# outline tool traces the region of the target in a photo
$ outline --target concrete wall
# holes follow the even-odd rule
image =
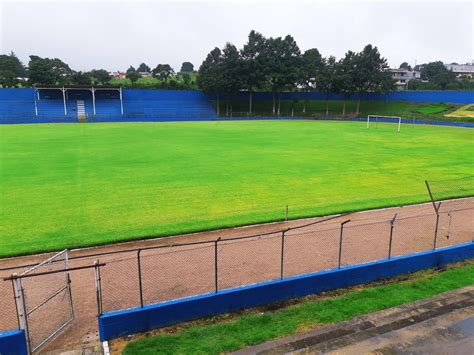
[[[141,332],[182,322],[223,313],[303,296],[364,283],[430,268],[449,263],[474,257],[474,243],[467,243],[461,245],[388,259],[334,270],[320,272],[261,283],[207,294],[143,307],[105,313],[98,318],[100,336],[101,340],[107,340],[126,335]]]

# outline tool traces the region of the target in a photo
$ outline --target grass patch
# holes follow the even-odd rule
[[[142,338],[128,343],[123,351],[124,355],[133,354],[216,354],[237,350],[247,346],[258,344],[272,339],[293,334],[300,330],[310,329],[320,324],[337,323],[368,313],[385,309],[436,295],[448,291],[474,284],[474,265],[472,260],[461,267],[451,268],[441,273],[435,273],[428,271],[417,273],[418,277],[407,281],[362,289],[352,289],[339,296],[320,300],[309,300],[283,308],[273,312],[253,313],[245,314],[229,320],[217,320],[209,324],[201,324],[191,325],[180,329],[174,334],[166,334],[166,330],[162,330],[160,335]]]
[[[453,105],[449,105],[442,103],[438,103],[440,104],[432,104],[419,106],[417,110],[420,113],[424,115],[433,115],[442,113],[453,107]]]
[[[289,205],[289,218],[296,218],[428,201],[424,180],[437,180],[461,178],[473,173],[474,130],[438,126],[402,125],[401,133],[396,133],[396,125],[384,123],[368,130],[363,122],[296,121],[236,121],[232,122],[48,124],[40,125],[0,125],[0,257],[103,244],[152,236],[160,236],[285,219],[285,205]],[[462,184],[448,185],[444,197],[473,195],[474,186],[467,181]]]

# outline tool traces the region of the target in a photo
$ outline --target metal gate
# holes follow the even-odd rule
[[[34,353],[63,330],[74,320],[74,313],[71,290],[71,283],[68,268],[68,251],[64,250],[25,271],[20,274],[14,274],[11,278],[14,288],[19,326],[25,330],[29,354]]]

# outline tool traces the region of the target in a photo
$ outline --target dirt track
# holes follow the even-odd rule
[[[348,219],[352,220],[344,226],[341,265],[350,265],[388,257],[390,230],[390,220],[397,214],[393,231],[392,256],[433,249],[436,217],[431,204],[410,206],[362,212],[339,217],[323,223],[285,232],[284,250],[283,277],[337,267],[339,249],[340,223]],[[324,218],[309,219],[221,230],[152,240],[140,241],[70,251],[70,257],[173,244],[222,239],[217,245],[218,259],[218,288],[223,289],[281,277],[282,230],[315,222]],[[144,303],[151,303],[208,292],[215,291],[215,244],[211,242],[203,244],[146,250],[141,252],[141,263]],[[104,311],[137,306],[140,302],[138,286],[137,250],[110,255],[87,257],[70,261],[69,267],[90,265],[97,259],[108,264],[101,269]],[[44,349],[57,349],[79,344],[86,334],[96,332],[97,327],[96,314],[97,310],[93,269],[71,272],[73,302],[75,311],[75,322]],[[438,247],[472,241],[474,237],[474,198],[442,202],[437,243]],[[60,286],[64,281],[63,273],[48,276],[33,278],[24,283],[27,300],[33,305],[43,299],[51,289],[53,282]],[[16,328],[16,317],[11,284],[7,282],[0,282],[0,330]],[[67,312],[64,299],[54,304],[55,314],[50,313],[54,305],[35,316],[32,327],[39,338],[57,321],[56,317],[65,317]],[[38,255],[0,260],[0,268],[12,267],[39,262],[49,255]],[[226,239],[259,234],[271,234],[240,240],[224,240]],[[0,271],[0,277],[5,277],[22,269]]]

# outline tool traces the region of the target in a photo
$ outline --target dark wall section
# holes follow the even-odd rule
[[[106,313],[98,317],[100,340],[107,340],[126,335],[141,332],[182,322],[223,313],[303,296],[374,281],[378,279],[391,277],[430,268],[449,263],[474,257],[474,243],[467,243],[461,245],[399,257],[333,270],[309,274],[237,288],[207,294],[143,307]]]
[[[26,355],[27,351],[26,340],[24,330],[10,330],[12,331],[0,332],[0,355]]]

